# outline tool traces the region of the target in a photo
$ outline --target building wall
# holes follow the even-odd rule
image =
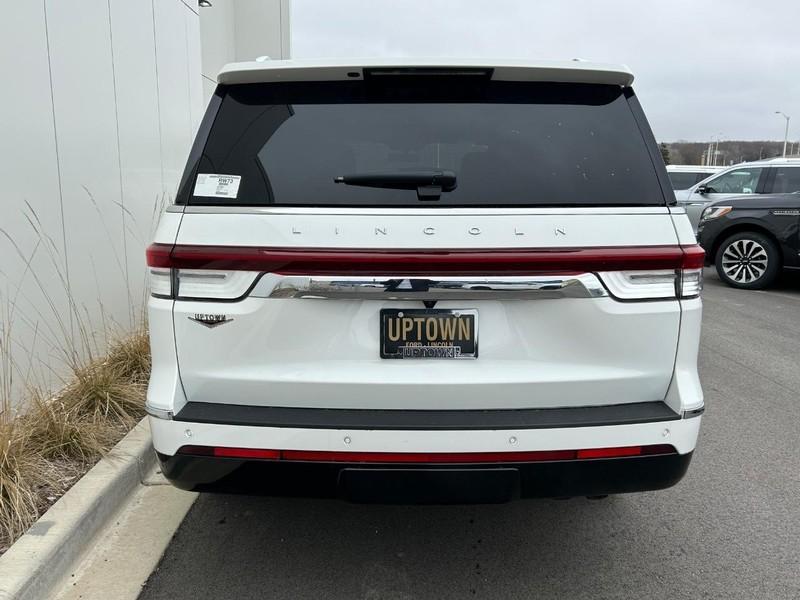
[[[230,62],[252,60],[260,56],[268,56],[273,59],[288,59],[290,55],[290,0],[212,0],[212,6],[200,9],[201,36],[203,41],[202,50],[202,64],[204,95],[207,101],[216,86],[216,75],[225,64]]]
[[[79,3],[54,0],[19,1],[0,19],[0,69],[6,82],[0,101],[0,179],[3,183],[0,219],[0,398],[19,397],[26,382],[55,385],[66,372],[72,348],[80,355],[104,349],[107,330],[125,331],[142,317],[145,277],[143,254],[162,205],[173,196],[204,107],[201,70],[200,29],[197,2],[177,0],[83,0]]]

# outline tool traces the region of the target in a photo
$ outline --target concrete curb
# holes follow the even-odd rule
[[[96,536],[124,504],[155,462],[148,421],[146,417],[40,518],[0,559],[0,600],[33,600],[51,597],[58,593],[56,587],[65,579],[91,545]]]

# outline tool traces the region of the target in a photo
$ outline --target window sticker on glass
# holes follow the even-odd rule
[[[198,174],[194,190],[194,196],[209,197],[232,198],[237,198],[241,177],[237,175],[205,174]]]

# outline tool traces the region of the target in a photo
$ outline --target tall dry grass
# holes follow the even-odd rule
[[[140,288],[145,295],[147,286],[132,286],[127,268],[127,255],[117,255],[115,237],[107,227],[105,215],[110,210],[121,210],[124,237],[130,237],[140,246],[144,246],[133,215],[118,202],[101,206],[86,188],[87,199],[97,214],[99,227],[105,231],[111,256],[121,279],[117,282],[103,281],[103,287],[124,285],[127,295],[128,325],[121,325],[109,318],[99,297],[91,310],[78,302],[72,289],[68,266],[57,236],[50,235],[32,206],[25,200],[23,213],[32,241],[24,244],[0,226],[0,241],[5,245],[4,261],[16,260],[19,279],[0,291],[0,380],[0,554],[144,415],[145,392],[150,369],[149,343],[141,308],[145,297],[133,298],[132,287]],[[27,350],[15,344],[12,329],[18,324],[33,332],[32,347],[40,341],[52,351],[45,364],[23,353]],[[168,198],[164,196],[155,199],[149,227],[151,234]],[[39,377],[28,364],[43,366],[48,377]],[[119,336],[109,332],[132,329],[133,333]],[[7,278],[0,263],[0,276]],[[143,261],[141,277],[146,276]]]
[[[0,423],[0,551],[4,550],[14,539],[23,533],[38,514],[40,501],[39,492],[55,485],[55,473],[40,453],[30,452],[30,431],[21,421],[12,421]]]
[[[114,445],[143,416],[146,387],[150,366],[150,354],[147,332],[140,330],[129,336],[112,342],[106,357],[75,368],[66,386],[52,397],[35,388],[29,391],[27,408],[13,417],[0,420],[0,553],[4,550],[32,524],[40,514],[69,488],[73,482]]]

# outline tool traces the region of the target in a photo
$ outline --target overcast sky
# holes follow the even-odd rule
[[[705,141],[721,133],[723,139],[783,140],[785,120],[774,112],[778,109],[792,116],[789,139],[800,140],[800,0],[670,0],[660,2],[645,0],[292,0],[292,54],[294,58],[328,57],[411,56],[558,59],[578,58],[627,64],[635,74],[635,87],[658,141],[692,140]]]

